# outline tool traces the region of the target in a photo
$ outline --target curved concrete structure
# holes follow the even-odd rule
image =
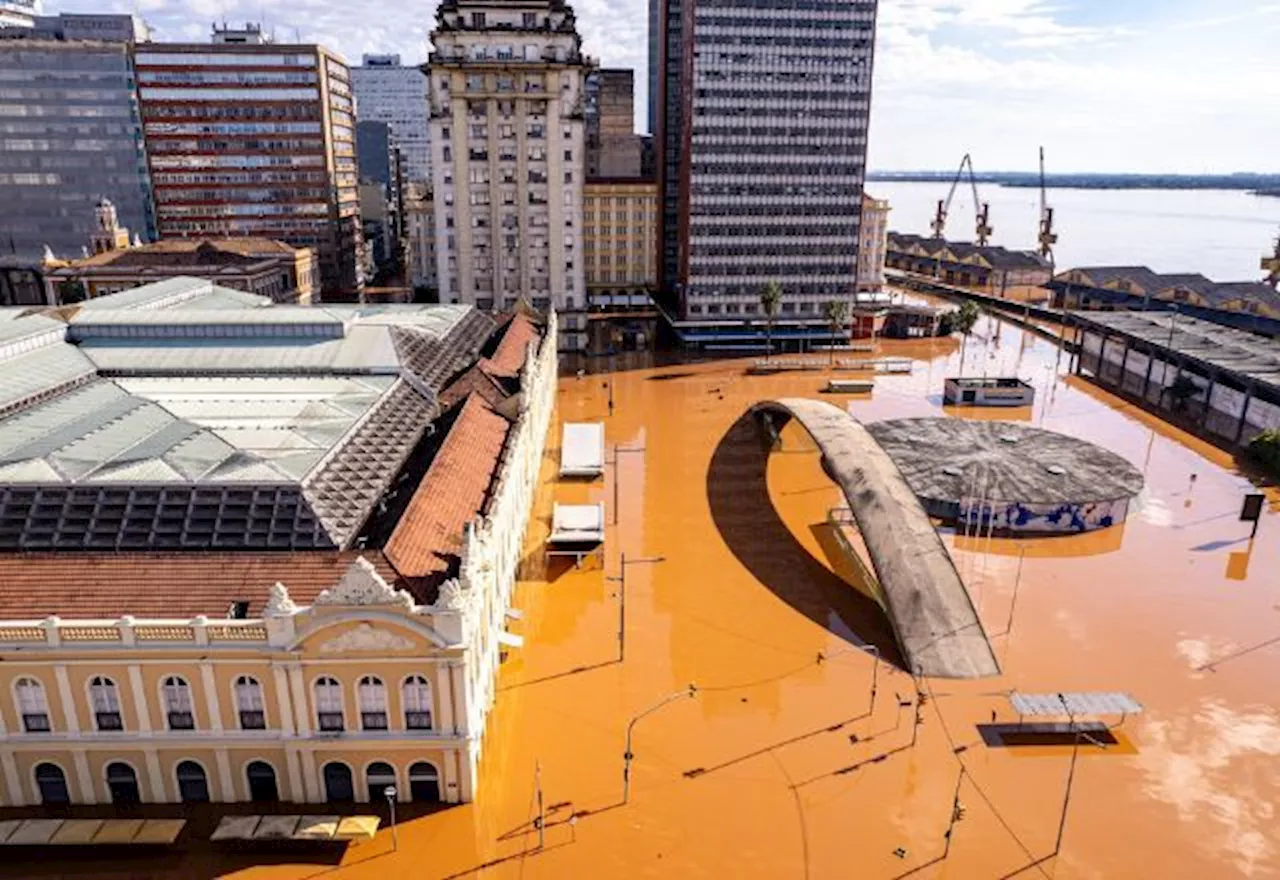
[[[950,556],[923,507],[894,462],[859,421],[832,404],[801,398],[790,398],[756,403],[752,412],[779,427],[794,416],[822,450],[824,470],[840,485],[860,530],[886,599],[886,611],[910,670],[933,677],[974,678],[999,674],[999,667],[975,609]]]

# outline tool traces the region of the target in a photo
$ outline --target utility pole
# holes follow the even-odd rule
[[[538,833],[538,848],[543,850],[545,842],[545,809],[543,792],[541,778],[540,761],[535,763],[535,778],[536,794],[538,815],[536,820]]]
[[[678,691],[669,695],[642,712],[631,718],[627,726],[624,756],[623,785],[623,804],[629,804],[631,764],[635,757],[632,749],[633,731],[637,722],[648,715],[681,698],[695,698],[697,694],[696,684],[690,683],[685,690]]]

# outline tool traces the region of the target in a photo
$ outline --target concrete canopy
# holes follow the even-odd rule
[[[977,678],[999,674],[998,664],[970,597],[937,531],[897,466],[861,423],[845,412],[829,403],[799,398],[757,402],[752,411],[779,426],[794,417],[812,437],[822,452],[824,469],[841,488],[861,532],[887,603],[887,614],[909,668],[919,674],[949,678]]]

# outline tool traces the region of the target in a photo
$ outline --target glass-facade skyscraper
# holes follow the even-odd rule
[[[129,43],[46,40],[19,37],[0,39],[0,253],[35,260],[41,257],[46,246],[58,257],[79,257],[94,228],[96,204],[105,197],[116,206],[120,222],[145,240],[155,237],[145,153]]]

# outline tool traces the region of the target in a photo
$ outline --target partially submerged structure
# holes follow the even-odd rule
[[[952,405],[961,405],[1011,407],[1031,406],[1034,402],[1034,386],[1016,377],[947,377],[944,382],[944,403]]]
[[[938,418],[886,420],[869,424],[866,430],[895,463],[930,516],[988,530],[1025,533],[1076,533],[1118,525],[1125,520],[1130,499],[1142,491],[1143,475],[1124,458],[1087,441],[1013,422]]]
[[[59,310],[0,310],[0,691],[16,696],[0,703],[0,784],[5,805],[119,802],[376,800],[392,784],[402,799],[461,801],[472,798],[501,647],[519,641],[504,630],[555,393],[555,317],[544,325],[521,313],[498,321],[467,306],[294,306],[191,279],[172,279]]]
[[[760,402],[752,409],[774,435],[789,419],[796,418],[821,449],[824,470],[840,486],[859,529],[884,596],[885,610],[905,660],[913,673],[950,678],[975,678],[999,674],[998,664],[969,595],[931,520],[895,463],[863,425],[846,412],[827,403],[799,398]]]

